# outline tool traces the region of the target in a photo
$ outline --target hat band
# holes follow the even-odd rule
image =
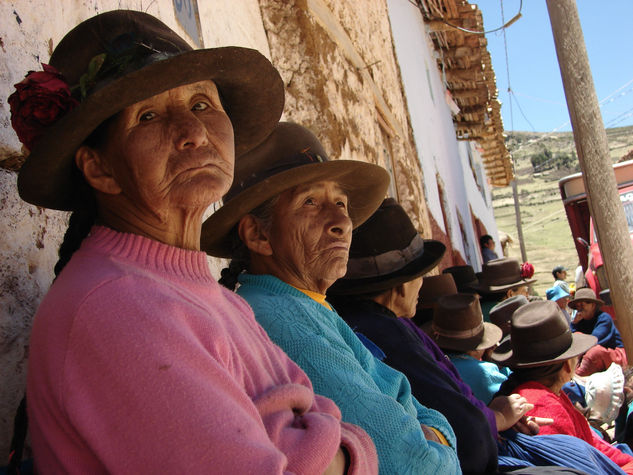
[[[463,330],[448,330],[437,326],[434,321],[431,326],[433,331],[436,336],[440,336],[448,338],[461,339],[466,339],[478,336],[484,331],[484,325],[482,321],[479,325],[471,329]]]
[[[403,249],[392,250],[375,256],[349,259],[345,279],[358,279],[388,275],[401,269],[422,255],[424,251],[424,241],[420,235],[416,233],[408,246]]]
[[[573,340],[571,331],[567,328],[565,331],[553,338],[545,340],[534,340],[522,342],[517,335],[511,336],[515,354],[517,361],[524,363],[529,363],[535,361],[544,361],[558,357],[570,348]]]

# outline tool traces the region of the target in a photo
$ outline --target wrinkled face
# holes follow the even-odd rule
[[[163,219],[170,209],[204,208],[220,198],[229,188],[233,177],[234,154],[233,131],[231,123],[220,102],[217,88],[212,81],[207,80],[174,88],[128,107],[121,112],[110,132],[109,139],[100,154],[118,186],[121,194],[132,206],[141,217],[147,213]]]
[[[423,282],[423,277],[420,277],[402,284],[404,289],[403,302],[403,310],[402,315],[398,315],[398,317],[411,318],[416,314],[419,292]]]
[[[594,302],[580,301],[575,304],[577,310],[576,317],[578,319],[583,319],[590,320],[594,315],[597,306]]]
[[[337,279],[343,276],[346,272],[352,229],[352,224],[347,207],[348,202],[346,194],[335,182],[325,181],[300,186],[284,192],[280,195],[275,207],[269,237],[273,258],[278,266],[278,277],[288,283],[301,282],[307,289],[324,294],[328,287]]]

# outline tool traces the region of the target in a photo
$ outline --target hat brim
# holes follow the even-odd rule
[[[490,355],[490,358],[496,360],[506,360],[510,357],[512,353],[512,349],[510,335],[505,335],[499,343],[497,347]]]
[[[477,350],[484,350],[490,348],[499,342],[502,337],[502,330],[494,324],[487,322],[483,322],[484,330],[482,334],[475,337],[462,339],[456,338],[452,338],[437,334],[432,327],[432,321],[426,323],[421,327],[435,342],[439,347],[443,349],[463,352]]]
[[[277,123],[283,110],[284,98],[283,81],[274,67],[259,51],[238,47],[222,47],[210,49],[193,50],[153,63],[113,81],[90,95],[84,101],[50,127],[27,157],[18,175],[18,191],[23,200],[36,205],[59,210],[73,210],[72,191],[74,185],[72,181],[72,170],[75,152],[87,137],[105,120],[131,105],[173,88],[204,80],[212,80],[217,86],[234,130],[236,157],[262,142]]]
[[[602,306],[605,305],[605,302],[599,299],[583,298],[578,298],[580,299],[575,299],[571,300],[568,302],[568,306],[573,309],[577,310],[576,307],[575,303],[580,302],[585,302],[594,303],[598,305],[598,306]]]
[[[537,281],[537,279],[523,279],[513,283],[501,285],[487,285],[479,281],[479,283],[475,285],[471,285],[470,288],[475,291],[479,293],[486,294],[493,294],[503,292],[508,290],[512,288],[524,285],[529,285]]]
[[[231,258],[231,231],[241,218],[269,199],[298,185],[322,181],[333,181],[339,184],[348,196],[348,211],[354,228],[366,221],[378,208],[382,202],[389,185],[390,176],[383,168],[373,164],[352,160],[337,160],[304,165],[276,174],[257,183],[235,196],[209,217],[202,225],[201,249],[211,256]]]
[[[444,244],[439,241],[433,240],[424,240],[424,249],[422,254],[417,258],[399,270],[387,275],[356,279],[347,279],[344,277],[336,281],[328,290],[328,295],[360,295],[390,289],[419,277],[438,265],[444,255],[446,248]]]
[[[516,358],[512,350],[504,354],[500,354],[493,352],[491,355],[491,360],[496,363],[503,366],[507,366],[511,368],[523,368],[541,366],[555,363],[566,360],[585,353],[589,349],[597,344],[597,337],[578,332],[572,334],[572,344],[564,353],[554,358],[536,361],[521,361]]]

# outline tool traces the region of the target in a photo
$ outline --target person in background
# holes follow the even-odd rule
[[[440,412],[422,406],[412,395],[409,383],[405,376],[375,358],[326,300],[326,290],[346,272],[352,229],[366,220],[379,206],[388,187],[389,175],[382,167],[359,161],[341,160],[330,161],[318,139],[307,129],[297,124],[281,123],[263,143],[239,159],[235,183],[225,198],[224,205],[205,222],[202,243],[210,255],[233,258],[221,281],[231,288],[239,281],[238,293],[250,303],[257,319],[276,343],[308,373],[317,392],[333,399],[341,409],[343,420],[360,425],[372,436],[377,449],[381,473],[426,473],[451,474],[460,473],[454,432]]]
[[[568,311],[568,304],[570,300],[570,295],[568,291],[566,291],[562,285],[554,285],[554,286],[546,290],[546,296],[548,300],[556,302],[559,307],[563,313],[569,324],[571,324],[571,317]]]
[[[489,321],[489,312],[496,304],[508,298],[518,295],[522,295],[530,300],[529,286],[537,280],[532,278],[534,271],[533,266],[527,262],[521,265],[518,260],[511,258],[502,258],[490,261],[482,266],[482,271],[478,276],[478,284],[471,284],[471,288],[481,296],[481,307],[484,318],[484,321]]]
[[[484,264],[491,260],[498,259],[498,255],[495,251],[495,242],[491,235],[486,234],[480,237],[480,245],[482,254],[483,262]]]
[[[434,283],[426,288],[442,292],[447,287],[455,288],[451,275],[421,277],[436,266],[444,253],[445,247],[441,242],[422,238],[404,210],[394,199],[388,197],[371,217],[354,231],[346,275],[328,288],[328,300],[356,333],[364,336],[361,340],[370,347],[379,346],[385,363],[404,373],[410,382],[413,395],[426,406],[439,411],[446,416],[456,434],[458,456],[463,473],[494,473],[497,465],[500,471],[515,470],[516,466],[539,465],[539,474],[557,470],[550,465],[572,466],[596,473],[596,462],[612,465],[606,458],[583,442],[566,436],[528,436],[514,430],[521,430],[532,435],[539,428],[533,419],[528,422],[522,414],[530,408],[520,397],[497,397],[487,405],[474,396],[469,386],[462,381],[457,370],[432,340],[411,321],[416,308],[415,290],[422,279],[422,289],[429,280]],[[570,452],[584,455],[582,460],[567,458]],[[509,455],[514,449],[521,453],[521,459]],[[560,443],[566,444],[561,451]]]
[[[576,311],[571,326],[571,331],[594,335],[597,339],[597,345],[585,354],[576,370],[577,375],[587,376],[596,372],[605,371],[613,362],[624,368],[628,365],[627,357],[620,334],[613,321],[612,317],[607,313],[602,311],[601,307],[605,303],[601,300],[596,298],[594,291],[590,288],[577,289],[573,300],[568,303],[569,307]]]
[[[567,269],[563,266],[559,266],[553,267],[552,274],[555,281],[553,286],[558,286],[562,288],[565,292],[569,294],[570,292],[569,284],[566,281],[567,273]]]
[[[513,314],[511,331],[512,351],[504,360],[496,360],[499,365],[509,366],[513,372],[500,389],[500,395],[520,394],[535,406],[527,414],[538,417],[548,417],[554,419],[551,425],[541,427],[541,434],[568,434],[579,438],[594,446],[618,464],[625,473],[633,473],[633,457],[622,452],[601,439],[590,427],[583,415],[574,407],[561,387],[573,378],[579,356],[595,345],[597,341],[595,336],[577,332],[572,334],[562,313],[557,305],[550,301],[534,301],[521,307]]]
[[[478,298],[472,294],[458,294],[442,296],[438,301],[434,311],[433,321],[422,328],[448,356],[459,372],[462,379],[469,385],[476,397],[487,404],[491,402],[501,383],[507,379],[507,374],[500,371],[496,364],[481,360],[486,351],[495,348],[501,339],[502,333],[501,329],[492,323],[484,322]]]
[[[55,269],[57,277],[38,309],[31,334],[27,388],[29,421],[36,470],[40,473],[376,473],[378,460],[371,439],[361,428],[340,422],[340,411],[331,400],[315,395],[308,376],[262,331],[246,302],[216,283],[200,246],[201,221],[206,209],[231,187],[236,150],[243,153],[261,142],[275,126],[283,109],[283,81],[263,54],[247,48],[227,47],[193,51],[186,41],[153,16],[137,11],[114,10],[81,22],[59,42],[43,72],[31,72],[9,99],[14,127],[30,152],[18,176],[18,191],[25,201],[43,207],[73,211]],[[36,128],[39,119],[58,113],[63,104],[66,114]]]

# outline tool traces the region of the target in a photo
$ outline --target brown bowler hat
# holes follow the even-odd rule
[[[18,190],[23,200],[36,205],[61,210],[72,210],[74,206],[72,191],[76,185],[73,181],[73,161],[75,152],[84,140],[105,120],[128,106],[173,88],[203,80],[213,80],[219,90],[222,102],[234,128],[236,154],[243,153],[261,142],[271,131],[283,111],[284,95],[283,82],[273,65],[259,51],[238,47],[229,47],[195,50],[183,39],[158,19],[143,12],[127,10],[115,10],[98,15],[82,22],[67,34],[55,48],[49,63],[61,73],[79,101],[79,105],[52,124],[36,142],[21,169],[18,178]]]
[[[500,327],[510,322],[513,314],[518,308],[528,303],[528,299],[523,295],[517,295],[506,299],[492,307],[489,312],[490,321],[494,324]]]
[[[423,239],[414,226],[404,209],[392,198],[387,198],[370,218],[355,230],[353,234],[346,275],[334,283],[327,292],[331,295],[356,295],[391,289],[402,283],[410,281],[422,275],[437,265],[442,258],[446,248],[441,242],[429,239]]]
[[[596,337],[578,332],[572,333],[565,318],[557,304],[553,301],[541,300],[523,305],[514,312],[511,323],[511,342],[512,350],[502,358],[493,353],[490,358],[500,365],[512,367],[523,367],[542,366],[566,360],[584,353],[598,342]]]
[[[419,293],[418,304],[418,308],[433,308],[438,299],[442,296],[459,293],[454,279],[451,274],[439,274],[441,275],[426,276],[423,280],[422,286]]]
[[[308,129],[300,125],[281,121],[266,139],[258,146],[236,160],[235,178],[232,187],[224,198],[224,205],[207,219],[202,225],[201,248],[211,256],[231,258],[231,231],[241,218],[269,199],[298,185],[322,181],[335,181],[344,189],[348,197],[348,212],[355,228],[370,217],[383,200],[389,184],[389,174],[381,166],[354,160],[330,160],[316,136]]]
[[[471,286],[472,289],[479,293],[486,294],[491,294],[503,292],[522,285],[528,285],[536,281],[536,279],[524,279],[521,275],[521,267],[518,260],[510,258],[502,258],[489,261],[482,266],[482,271],[479,275],[479,283]]]
[[[441,272],[452,275],[456,285],[460,292],[472,292],[474,285],[478,284],[478,280],[476,275],[472,266],[468,265],[462,265],[458,266],[454,266],[446,268]]]
[[[582,301],[591,303],[595,303],[599,307],[605,304],[605,302],[597,298],[594,291],[590,288],[587,287],[576,290],[573,300],[569,300],[568,306],[573,309],[577,309],[577,303]]]
[[[478,297],[474,294],[459,293],[443,296],[438,299],[435,307],[432,321],[425,324],[422,329],[434,339],[438,346],[444,349],[464,352],[472,350],[480,350],[490,348],[500,341],[502,334],[501,330],[495,325],[484,321]]]

